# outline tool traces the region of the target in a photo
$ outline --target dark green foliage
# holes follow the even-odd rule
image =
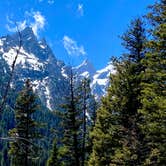
[[[87,78],[83,78],[80,82],[78,88],[79,104],[78,108],[80,109],[80,116],[81,122],[80,129],[80,133],[81,151],[81,164],[82,166],[87,165],[87,161],[89,157],[90,152],[92,147],[91,146],[91,141],[89,137],[89,133],[91,129],[95,122],[96,102],[93,95],[92,96],[90,85],[90,80]]]
[[[71,73],[69,83],[69,95],[70,96],[66,97],[66,102],[63,106],[64,111],[63,114],[61,124],[63,132],[63,137],[61,143],[62,145],[59,150],[60,156],[61,165],[70,166],[74,166],[72,165],[79,166],[80,164],[80,143],[79,139],[80,125],[81,124],[80,121],[79,116],[80,118],[80,111],[78,108],[78,99],[76,93],[76,89],[74,77],[72,70]]]
[[[94,123],[95,122],[91,119],[94,119],[93,114],[95,114],[96,104],[95,100],[92,94],[91,93],[90,84],[90,80],[85,78],[78,82],[74,82],[74,77],[71,71],[70,84],[70,93],[68,97],[66,99],[66,104],[63,105],[63,109],[61,113],[61,133],[63,130],[62,140],[58,141],[60,142],[58,153],[59,159],[61,165],[77,165],[75,166],[84,165],[82,166],[87,165],[87,160],[89,156],[89,154],[91,150],[91,144],[89,136],[89,131]]]
[[[68,96],[64,100],[56,98],[55,104],[65,101],[59,113],[50,112],[44,107],[41,112],[38,107],[39,103],[28,81],[25,87],[18,96],[16,103],[15,112],[13,111],[15,98],[12,88],[5,104],[5,109],[1,115],[0,129],[0,165],[6,166],[13,165],[17,166],[36,165],[45,166],[47,161],[47,166],[82,166],[86,165],[93,166],[140,166],[145,165],[164,166],[166,162],[166,67],[166,0],[161,0],[150,7],[150,11],[147,16],[149,40],[146,39],[144,25],[141,19],[137,19],[133,21],[126,32],[122,36],[122,44],[127,51],[119,60],[115,59],[112,61],[117,73],[110,75],[110,86],[107,94],[102,100],[101,105],[96,114],[96,103],[90,91],[90,81],[87,79],[83,79],[80,84],[76,83],[72,70],[69,80],[69,88],[64,93],[69,92]],[[0,100],[2,100],[4,86],[8,76],[3,69],[6,65],[5,61],[2,61],[0,71],[1,75],[0,80]],[[8,154],[9,144],[6,138],[9,129],[10,131],[10,161]],[[56,86],[57,77],[55,81],[53,78],[54,85]],[[39,133],[45,137],[39,138]],[[51,145],[55,136],[56,138],[52,146]],[[42,129],[38,122],[42,122]],[[16,84],[19,88],[22,83]],[[49,157],[49,152],[52,147],[52,149]],[[14,121],[14,112],[16,121]],[[62,125],[58,126],[59,122]]]
[[[35,111],[32,115],[32,117],[40,126],[39,132],[42,136],[42,138],[35,141],[35,144],[41,148],[38,155],[39,155],[39,157],[37,161],[41,166],[45,166],[48,158],[50,149],[51,147],[52,141],[55,136],[53,129],[57,128],[58,124],[58,120],[57,115],[53,112],[50,111],[42,105],[42,104],[39,100],[40,110]],[[9,151],[9,147],[8,132],[11,129],[15,127],[14,109],[13,109],[15,104],[14,104],[17,97],[14,89],[11,89],[9,94],[8,96],[7,105],[2,115],[2,119],[0,123],[0,133],[3,138],[6,138],[4,139],[0,139],[0,165],[6,166],[9,165],[9,158],[8,153],[5,152],[8,151]]]
[[[56,138],[53,143],[53,148],[51,152],[50,156],[47,162],[47,166],[59,166],[60,162],[59,164],[58,153],[57,143]]]
[[[25,87],[20,93],[17,99],[15,109],[15,113],[16,125],[14,129],[10,130],[10,132],[9,132],[12,142],[10,143],[10,147],[9,154],[11,155],[11,159],[12,165],[21,166],[26,166],[31,165],[37,161],[38,159],[37,151],[39,150],[34,141],[35,139],[39,138],[39,135],[37,127],[38,125],[32,118],[32,114],[39,108],[38,103],[38,101],[32,90],[29,80],[27,80],[26,83]]]
[[[94,165],[98,166],[103,165],[139,165],[139,147],[140,133],[139,129],[137,125],[138,117],[138,111],[137,111],[140,106],[139,96],[140,94],[140,73],[145,70],[143,66],[140,61],[144,58],[144,54],[145,50],[144,45],[146,39],[142,21],[140,19],[136,19],[136,20],[132,22],[130,27],[128,31],[122,36],[123,44],[128,51],[123,57],[121,61],[114,61],[114,65],[116,70],[116,74],[111,76],[111,85],[108,91],[108,95],[102,100],[102,104],[100,109],[98,110],[96,123],[94,129],[92,133],[93,143],[93,151],[90,158],[89,165]]]
[[[56,129],[58,125],[58,122],[57,117],[55,113],[48,110],[44,108],[40,108],[42,109],[37,111],[33,114],[33,117],[36,122],[40,123],[40,128],[39,132],[42,136],[41,138],[36,141],[36,144],[41,147],[39,157],[39,162],[41,166],[45,166],[48,158],[49,157],[49,153],[52,146],[53,138],[54,140],[55,134],[54,129]]]
[[[0,160],[0,165],[7,166],[9,166],[9,159],[8,152],[9,144],[8,140],[4,139],[2,139],[8,137],[8,130],[10,130],[14,125],[14,121],[11,119],[14,119],[13,109],[12,111],[10,107],[7,107],[3,113],[2,114],[2,118],[0,124],[0,132],[1,136],[0,143],[0,152],[1,150],[0,157],[1,155]]]
[[[108,98],[104,98],[102,101],[102,104],[100,108],[97,112],[97,117],[96,121],[95,126],[91,135],[93,143],[93,146],[92,151],[88,165],[97,166],[102,166],[109,165],[110,162],[111,164],[111,158],[110,160],[111,155],[113,152],[113,147],[118,147],[119,145],[118,140],[115,139],[116,130],[117,128],[116,124],[117,120],[114,116],[111,116],[111,109],[110,104]],[[112,128],[111,122],[115,122],[115,124]],[[111,128],[111,132],[110,130]]]
[[[114,63],[116,71],[115,75],[111,76],[111,85],[109,89],[108,94],[103,100],[100,108],[97,113],[97,120],[92,134],[93,142],[93,150],[89,161],[89,165],[97,165],[95,166],[107,165],[165,165],[166,161],[166,120],[166,66],[166,0],[162,0],[149,8],[152,10],[147,16],[148,20],[152,25],[150,30],[151,36],[149,41],[145,42],[145,31],[140,20],[139,19],[132,23],[131,28],[122,36],[123,44],[128,51],[128,53],[124,55],[121,61]]]
[[[147,16],[148,21],[152,24],[150,31],[151,35],[151,38],[147,44],[148,50],[146,54],[146,59],[142,62],[146,66],[146,70],[142,74],[142,84],[141,99],[142,107],[139,111],[141,115],[142,121],[140,124],[141,129],[145,136],[144,143],[143,154],[145,158],[143,162],[144,165],[159,165],[164,166],[166,162],[166,141],[165,143],[166,137],[166,0],[161,0],[160,2],[150,7],[150,11]]]

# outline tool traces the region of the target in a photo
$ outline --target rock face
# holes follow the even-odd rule
[[[54,55],[52,51],[44,39],[42,41],[38,41],[31,28],[27,27],[21,33],[22,46],[16,62],[15,72],[14,77],[12,84],[18,91],[21,88],[24,82],[28,78],[30,78],[32,82],[34,90],[36,91],[44,105],[51,110],[55,109],[59,104],[59,97],[64,96],[66,92],[64,86],[65,88],[67,83],[66,76],[67,68],[63,62],[57,60]],[[0,38],[0,62],[1,70],[0,72],[4,74],[9,72],[14,59],[16,55],[16,50],[18,47],[19,42],[19,38],[18,34],[14,34]]]
[[[11,85],[16,91],[20,90],[25,80],[28,78],[30,79],[33,85],[34,90],[36,91],[40,98],[42,102],[48,109],[53,110],[57,108],[59,104],[61,104],[63,98],[67,93],[67,82],[68,74],[71,68],[67,66],[61,61],[57,60],[55,56],[50,48],[44,39],[38,41],[31,28],[27,26],[21,33],[22,46],[16,62],[14,77],[13,81]],[[92,91],[96,97],[96,98],[100,98],[102,96],[106,93],[106,89],[109,83],[109,76],[112,71],[113,73],[113,68],[111,64],[110,64],[105,68],[101,70],[96,71],[91,63],[86,59],[82,64],[72,69],[77,73],[79,77],[89,77],[91,80],[91,85]],[[18,49],[19,41],[19,36],[16,32],[15,34],[11,35],[4,36],[0,38],[0,97],[2,96],[4,87],[9,75],[13,61],[16,55],[16,50]]]
[[[106,91],[109,85],[109,80],[110,74],[116,73],[115,72],[113,66],[111,63],[107,63],[109,64],[104,68],[96,71],[92,64],[87,60],[85,60],[82,64],[78,66],[73,68],[77,74],[79,78],[87,77],[90,78],[91,82],[91,85],[92,93],[95,95],[96,99],[99,99],[106,94]]]

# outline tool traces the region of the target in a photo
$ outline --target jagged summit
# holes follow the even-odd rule
[[[102,96],[106,94],[106,90],[109,85],[109,80],[110,74],[113,74],[115,72],[113,66],[111,62],[108,63],[107,66],[102,69],[96,71],[92,63],[90,62],[86,59],[81,64],[76,67],[74,67],[74,71],[77,73],[79,78],[87,77],[90,78],[91,82],[92,93],[96,96],[96,99],[98,99]]]
[[[9,36],[14,40],[18,41],[20,37],[22,41],[22,43],[23,43],[35,41],[37,41],[37,39],[31,27],[26,27],[26,28],[20,31],[20,35],[22,36],[19,36],[19,32],[15,32],[15,33],[11,35],[7,35]]]
[[[34,35],[34,33],[31,27],[28,26],[24,28],[21,32],[23,34]]]
[[[93,64],[87,59],[85,59],[79,66],[75,67],[77,69],[83,66],[92,66],[90,67],[94,68]]]
[[[110,84],[109,77],[110,79],[110,74],[114,74],[115,72],[114,68],[111,62],[109,62],[106,67],[102,68],[104,69],[97,70],[93,77],[91,85],[93,93],[96,94],[96,98],[100,98],[102,96],[106,94],[106,91],[108,87]]]
[[[85,60],[78,66],[73,68],[76,73],[81,77],[89,77],[91,80],[96,71],[92,63],[87,59]]]
[[[32,28],[27,27],[21,31],[21,38],[22,42],[21,49],[16,62],[15,74],[12,85],[17,91],[23,86],[24,82],[27,78],[30,78],[32,82],[34,90],[39,96],[42,102],[45,106],[51,110],[55,110],[63,100],[61,99],[68,93],[67,88],[67,83],[69,76],[69,72],[72,67],[68,66],[62,61],[57,60],[51,49],[44,38],[39,41],[34,34]],[[78,66],[72,68],[77,74],[79,78],[88,77],[90,78],[92,91],[96,98],[100,98],[102,96],[106,93],[106,89],[109,83],[109,76],[112,71],[112,66],[109,64],[103,69],[96,71],[92,63],[87,59]],[[0,75],[4,75],[6,73],[10,72],[11,66],[15,57],[16,53],[16,48],[18,48],[18,33],[14,33],[14,34],[1,37],[0,40],[0,66],[2,67],[0,70]]]
[[[18,92],[28,77],[31,81],[34,89],[39,96],[42,102],[45,106],[51,110],[56,109],[59,104],[59,98],[66,93],[65,89],[66,79],[64,76],[66,72],[64,67],[62,74],[63,63],[59,63],[55,57],[51,49],[47,44],[45,40],[38,41],[32,30],[33,29],[28,27],[21,31],[21,38],[22,42],[20,51],[17,60],[16,59],[15,73],[12,85]],[[2,38],[0,38],[0,67],[4,64],[4,60],[7,64],[3,71],[8,71],[8,67],[10,69],[16,55],[16,48],[18,48],[19,41],[19,37],[18,33],[13,33],[15,34],[5,36]],[[63,91],[60,90],[63,89]]]

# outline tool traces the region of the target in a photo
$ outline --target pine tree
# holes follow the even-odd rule
[[[137,125],[138,115],[138,110],[140,106],[139,96],[140,94],[140,82],[141,84],[140,73],[144,71],[144,67],[141,63],[142,59],[144,59],[144,55],[145,51],[144,44],[146,40],[145,33],[141,19],[137,19],[132,22],[127,32],[122,36],[123,44],[128,51],[122,58],[120,61],[114,61],[115,71],[116,69],[116,74],[111,76],[111,85],[108,91],[108,95],[102,100],[102,104],[100,108],[97,112],[97,118],[96,123],[94,129],[92,133],[93,143],[93,150],[89,161],[89,165],[101,166],[102,165],[139,165],[139,152],[138,148],[140,139],[139,136],[139,129]]]
[[[36,95],[34,94],[29,80],[27,80],[24,89],[20,92],[16,101],[15,109],[15,113],[16,125],[14,129],[10,130],[9,134],[10,134],[11,139],[14,141],[10,142],[10,148],[9,153],[11,156],[11,161],[13,166],[26,166],[33,165],[37,152],[38,148],[34,143],[35,139],[39,137],[39,135],[37,129],[37,124],[32,118],[33,113],[38,109],[38,101]]]
[[[81,165],[83,166],[87,164],[87,160],[89,156],[89,153],[91,149],[90,143],[91,144],[89,136],[89,132],[91,129],[94,123],[94,115],[96,111],[96,103],[94,97],[91,92],[90,83],[90,79],[88,78],[83,78],[80,82],[78,88],[79,103],[79,107],[81,115],[80,120],[81,118],[80,132],[81,150]]]
[[[47,162],[47,166],[59,166],[60,165],[58,157],[58,151],[56,138],[53,143],[53,148],[51,152],[50,156]]]
[[[145,55],[146,47],[145,49],[146,37],[146,33],[143,22],[140,18],[138,18],[131,22],[131,24],[128,30],[122,37],[123,41],[123,46],[129,51],[123,55],[122,67],[120,76],[121,81],[118,83],[115,78],[115,84],[119,84],[118,85],[121,90],[121,94],[118,89],[117,94],[120,100],[118,106],[119,111],[118,112],[120,120],[119,126],[120,124],[119,140],[121,143],[122,147],[116,150],[114,160],[117,161],[120,159],[122,164],[129,165],[140,165],[142,152],[141,153],[141,148],[143,136],[139,127],[138,124],[141,120],[139,116],[138,109],[141,108],[140,98],[139,100],[141,89],[141,73],[145,71],[145,66],[141,62],[145,59]]]
[[[79,118],[80,116],[80,112],[78,106],[78,99],[76,91],[76,87],[75,80],[72,69],[71,71],[69,83],[69,95],[70,96],[66,97],[66,102],[67,103],[63,104],[63,109],[64,113],[63,113],[61,125],[63,133],[63,137],[61,143],[62,144],[59,150],[59,154],[61,163],[61,165],[68,166],[79,166],[80,164],[80,143],[79,139],[80,131],[80,123],[81,123]]]
[[[140,109],[141,119],[142,117],[142,122],[140,126],[145,136],[144,140],[144,148],[142,152],[145,159],[142,164],[145,165],[159,165],[164,166],[166,162],[166,141],[165,143],[166,137],[166,0],[161,0],[150,7],[150,11],[147,15],[148,23],[151,24],[150,28],[151,37],[147,44],[148,51],[147,51],[145,60],[143,62],[144,66],[146,66],[146,70],[142,74],[142,86],[141,97],[142,109]]]

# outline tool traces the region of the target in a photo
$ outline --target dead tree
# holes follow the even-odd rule
[[[16,48],[16,55],[11,66],[11,72],[9,74],[9,78],[7,82],[7,84],[5,88],[4,94],[2,96],[2,100],[0,104],[0,117],[1,117],[3,110],[6,104],[7,99],[9,91],[10,91],[10,85],[12,81],[14,74],[16,63],[17,59],[21,49],[22,43],[21,37],[21,33],[17,25],[17,23],[15,23],[18,35],[18,41],[19,39],[18,48]]]

